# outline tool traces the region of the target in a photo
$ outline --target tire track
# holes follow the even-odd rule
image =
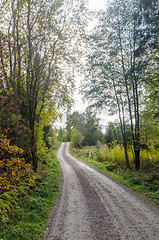
[[[62,143],[57,155],[58,159],[59,159],[62,173],[62,185],[59,200],[55,208],[54,217],[50,215],[43,240],[61,240],[91,240],[95,239],[102,240],[159,240],[159,208],[134,192],[102,174],[98,171],[73,157],[69,153],[69,143]]]

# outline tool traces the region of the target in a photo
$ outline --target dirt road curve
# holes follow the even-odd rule
[[[60,148],[58,151],[57,156],[60,162],[62,173],[61,192],[60,190],[59,198],[55,207],[52,211],[48,220],[43,240],[95,240],[93,239],[102,240],[152,240],[159,240],[159,208],[150,203],[145,199],[141,197],[107,177],[73,157],[69,153],[69,143],[62,143]]]

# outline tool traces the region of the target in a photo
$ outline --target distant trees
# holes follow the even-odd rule
[[[79,130],[75,128],[73,128],[71,132],[71,141],[74,147],[81,147],[82,145],[82,143],[84,139],[85,138]]]
[[[104,107],[109,107],[111,114],[118,113],[123,143],[125,151],[126,164],[129,168],[129,161],[127,151],[127,145],[126,128],[127,124],[130,124],[132,143],[133,144],[134,156],[136,170],[139,170],[140,166],[140,109],[145,91],[144,86],[144,72],[147,66],[147,57],[151,46],[150,42],[155,39],[154,27],[154,23],[157,19],[154,15],[157,5],[157,1],[152,1],[152,5],[145,9],[144,3],[139,1],[118,0],[110,3],[106,10],[99,14],[99,24],[89,36],[88,41],[91,46],[91,52],[88,58],[89,64],[88,66],[89,74],[85,81],[83,88],[83,92],[86,98],[91,99],[95,108]]]
[[[102,141],[102,134],[99,123],[99,119],[97,118],[95,113],[88,109],[85,110],[87,111],[81,114],[76,111],[71,114],[68,114],[67,119],[66,126],[67,132],[63,139],[65,141],[72,141],[75,147],[76,146],[80,147],[83,145],[96,145],[98,140]]]
[[[84,124],[84,132],[83,134],[85,138],[84,139],[83,145],[96,145],[98,140],[101,141],[102,139],[102,135],[101,128],[99,124],[99,120],[96,116],[96,113],[87,108],[85,113],[84,114],[85,121]]]

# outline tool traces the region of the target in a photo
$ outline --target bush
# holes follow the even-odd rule
[[[30,187],[34,184],[34,175],[30,168],[30,164],[26,164],[25,159],[21,157],[20,157],[23,152],[23,150],[14,145],[10,145],[10,142],[2,132],[0,132],[0,194],[1,194],[9,190],[13,189],[13,187],[18,186],[20,183],[25,181]]]
[[[71,141],[74,147],[81,147],[81,145],[84,139],[84,137],[80,132],[79,130],[75,129],[73,129],[71,135]]]

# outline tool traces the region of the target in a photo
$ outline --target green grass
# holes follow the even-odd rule
[[[36,175],[36,186],[33,190],[30,195],[23,197],[17,206],[12,212],[9,218],[4,220],[0,225],[0,240],[38,240],[42,231],[43,231],[49,212],[54,203],[57,196],[58,190],[59,175],[60,173],[59,164],[55,154],[55,151],[51,151],[48,155],[47,159],[46,164],[40,165],[38,172]]]
[[[77,149],[75,150],[71,149],[71,154],[76,157],[85,162],[98,169],[105,174],[110,177],[127,186],[131,189],[149,198],[150,200],[159,205],[159,165],[156,165],[156,167],[152,169],[143,169],[140,171],[136,171],[122,168],[118,163],[112,162],[114,163],[108,162],[100,162],[91,157],[85,157],[85,154],[81,156],[81,150],[78,151]],[[84,147],[84,152],[89,152],[89,149],[94,149],[89,147],[88,148]]]

